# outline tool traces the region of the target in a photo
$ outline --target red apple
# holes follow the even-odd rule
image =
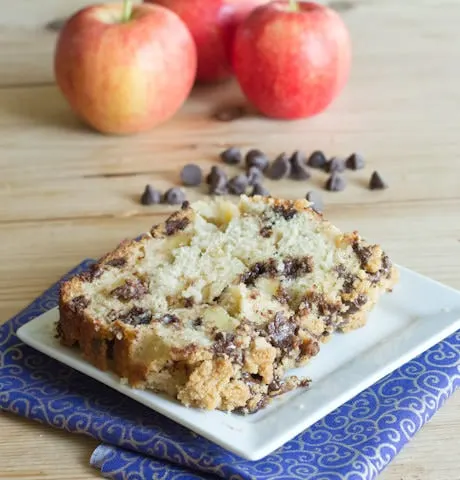
[[[231,60],[231,52],[236,28],[256,6],[267,3],[269,0],[145,0],[147,1],[167,7],[179,15],[189,29],[196,43],[198,56],[197,80],[203,82],[212,82],[226,79],[232,75]]]
[[[351,59],[351,44],[348,30],[339,15],[329,8],[312,2],[281,1],[256,8],[240,26],[236,33],[233,55],[233,64],[238,81],[248,100],[266,116],[283,119],[293,119],[311,116],[323,111],[337,96],[346,84],[349,74]]]
[[[105,4],[89,6],[79,11],[68,20],[60,33],[55,52],[55,76],[58,85],[75,113],[94,128],[105,133],[124,134],[144,131],[167,120],[178,110],[187,97],[193,85],[196,72],[196,48],[188,29],[176,14],[160,6],[141,4],[132,8],[129,1],[124,4]]]

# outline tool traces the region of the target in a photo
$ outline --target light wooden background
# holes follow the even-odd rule
[[[243,100],[233,82],[212,88],[196,88],[187,104],[172,121],[146,134],[122,138],[104,137],[85,128],[74,118],[53,82],[52,55],[56,34],[45,29],[48,22],[68,15],[88,2],[81,0],[16,0],[1,10],[0,36],[0,323],[9,318],[84,257],[98,257],[121,240],[143,231],[166,214],[169,207],[141,207],[137,200],[146,182],[163,189],[176,183],[180,166],[191,160],[209,169],[224,146],[260,147],[272,155],[300,148],[308,152],[319,147],[331,155],[344,155],[356,150],[362,152],[368,161],[368,169],[348,175],[350,185],[344,193],[325,193],[326,215],[344,229],[358,229],[367,237],[383,244],[395,261],[460,289],[460,49],[459,36],[460,2],[456,0],[373,0],[337,3],[351,31],[354,45],[353,73],[345,92],[326,113],[308,121],[276,122],[252,116],[232,123],[217,123],[209,115],[219,105]],[[4,413],[0,415],[0,479],[88,479],[100,476],[87,465],[95,441],[60,432]],[[381,475],[382,480],[460,480],[460,397],[457,392]],[[326,178],[318,173],[309,184],[267,183],[273,194],[290,197],[303,196],[309,188],[319,188]],[[392,187],[384,192],[369,192],[365,186],[373,168],[378,169]],[[189,197],[195,199],[202,193],[190,190]]]

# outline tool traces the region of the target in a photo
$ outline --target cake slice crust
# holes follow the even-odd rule
[[[398,272],[380,246],[368,244],[356,232],[343,233],[312,209],[306,200],[290,201],[259,196],[251,197],[241,196],[238,204],[222,199],[185,204],[162,224],[155,226],[137,240],[127,241],[101,259],[89,272],[76,276],[61,285],[57,334],[64,345],[79,347],[86,358],[101,370],[111,369],[130,385],[166,393],[188,406],[207,409],[252,412],[265,406],[270,398],[295,388],[308,385],[308,380],[284,376],[289,369],[305,364],[318,353],[320,346],[336,330],[345,332],[363,326],[369,312],[383,293],[391,289],[398,279]]]

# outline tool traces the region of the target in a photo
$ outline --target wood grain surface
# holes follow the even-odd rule
[[[354,49],[352,74],[344,93],[325,113],[306,121],[282,122],[265,119],[253,112],[247,117],[228,123],[214,121],[211,112],[223,105],[244,104],[244,100],[235,82],[194,89],[191,97],[173,120],[148,133],[126,137],[106,137],[88,129],[75,118],[53,83],[52,56],[57,34],[52,25],[90,2],[79,0],[14,0],[2,13],[0,28],[0,266],[0,323],[8,319],[83,258],[100,256],[124,238],[136,235],[164,217],[172,208],[139,206],[138,198],[147,182],[161,189],[177,184],[179,168],[187,162],[195,162],[207,169],[217,161],[218,154],[226,145],[263,148],[271,157],[283,151],[323,149],[328,155],[346,155],[357,150],[367,158],[367,169],[347,174],[348,188],[342,193],[321,192],[326,205],[325,215],[343,229],[356,229],[369,239],[382,244],[396,262],[460,289],[460,60],[459,33],[460,5],[459,0],[371,0],[334,2],[351,30]],[[6,413],[0,413],[0,479],[98,479],[100,474],[87,465],[96,441],[57,431]],[[382,480],[460,480],[460,397],[457,392],[381,475]],[[309,189],[322,190],[326,175],[315,172],[311,181],[302,184],[290,181],[266,183],[272,194],[289,198],[303,197]],[[391,186],[386,191],[370,192],[366,186],[372,170],[378,170]],[[204,189],[187,189],[188,198],[195,199],[203,195]]]

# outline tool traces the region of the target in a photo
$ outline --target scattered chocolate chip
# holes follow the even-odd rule
[[[112,290],[110,294],[116,298],[122,301],[128,301],[140,298],[148,293],[148,288],[144,283],[137,279],[127,279],[124,284]]]
[[[140,200],[142,205],[146,205],[159,204],[161,201],[161,192],[155,189],[150,185],[146,185],[145,189],[142,195]]]
[[[277,275],[277,268],[276,263],[274,259],[270,259],[265,262],[258,262],[252,265],[247,272],[243,273],[240,278],[241,282],[247,285],[253,285],[256,279],[264,275],[273,276]]]
[[[187,217],[174,214],[166,220],[165,225],[165,231],[167,236],[173,235],[179,231],[184,230],[190,222],[190,219]]]
[[[230,147],[222,152],[220,156],[223,162],[229,165],[236,165],[240,163],[242,159],[242,155],[240,150],[238,148],[234,147]]]
[[[313,204],[311,208],[318,213],[322,213],[324,206],[321,196],[317,193],[317,192],[311,191],[307,193],[306,198],[307,200]]]
[[[366,266],[373,253],[371,246],[364,246],[359,243],[360,242],[355,241],[352,245],[352,248],[355,253],[360,261],[360,265],[364,270]]]
[[[181,208],[182,210],[186,210],[190,208],[190,202],[186,200],[182,203]]]
[[[365,305],[367,303],[368,299],[367,295],[363,294],[359,294],[353,301],[347,302],[346,303],[349,307],[346,313],[347,316],[350,315],[354,314],[359,311],[361,307]]]
[[[130,310],[120,317],[119,318],[121,321],[132,326],[145,325],[150,323],[152,318],[152,314],[151,312],[140,307],[135,306]]]
[[[56,32],[60,31],[65,24],[67,20],[66,18],[58,18],[60,19],[56,19],[49,22],[45,25],[45,29],[49,31]]]
[[[270,196],[268,189],[261,184],[260,183],[256,183],[253,188],[252,193],[251,191],[251,196],[259,195],[260,196],[266,196],[264,197]]]
[[[306,339],[301,343],[300,348],[300,352],[301,356],[307,357],[311,357],[316,356],[319,352],[320,348],[318,342],[314,341],[310,339]]]
[[[184,298],[184,306],[185,308],[189,308],[193,307],[194,303],[194,298],[192,297],[186,297],[188,298]]]
[[[325,156],[323,152],[321,151],[314,151],[312,153],[308,159],[307,164],[309,167],[319,169],[323,169],[325,166],[327,161]]]
[[[217,166],[213,166],[209,175],[209,193],[212,195],[223,195],[227,193],[227,176],[225,172]]]
[[[115,258],[106,262],[106,265],[112,266],[113,267],[120,268],[124,266],[127,262],[126,258],[122,257],[120,258]]]
[[[265,226],[261,228],[259,232],[262,237],[264,238],[268,238],[272,236],[273,231],[271,226]]]
[[[338,157],[333,157],[326,163],[325,167],[325,171],[329,173],[336,172],[344,172],[346,167],[345,166],[345,161],[342,159]]]
[[[305,166],[305,157],[303,153],[296,151],[290,158],[291,169],[290,174],[290,178],[296,180],[307,180],[311,175],[308,170]]]
[[[374,171],[371,176],[369,183],[369,189],[373,190],[386,189],[388,186],[377,171]]]
[[[164,197],[164,201],[169,204],[172,205],[182,204],[185,200],[185,194],[182,189],[181,189],[177,187],[173,187],[165,192]]]
[[[251,166],[248,170],[247,174],[249,185],[253,186],[258,183],[261,183],[263,180],[263,175],[262,171],[258,168],[254,166]]]
[[[75,313],[79,313],[85,309],[87,308],[90,303],[90,300],[85,297],[84,295],[79,295],[81,296],[74,297],[69,303],[69,307],[71,311]]]
[[[275,180],[279,180],[286,177],[290,174],[291,168],[291,164],[288,157],[284,152],[278,156],[268,168],[266,174],[270,179]]]
[[[240,174],[228,180],[227,187],[229,191],[229,192],[235,195],[239,195],[244,194],[249,183],[248,177],[244,174]]]
[[[328,179],[325,185],[326,190],[334,192],[343,191],[346,187],[346,180],[336,172],[333,172],[329,178]]]
[[[349,169],[354,170],[358,170],[364,168],[365,164],[364,158],[359,154],[357,153],[353,153],[353,154],[349,156],[346,160],[346,167]]]
[[[228,106],[220,109],[215,112],[213,116],[216,120],[224,122],[228,122],[236,120],[245,116],[245,108],[242,106]]]
[[[255,167],[262,171],[266,170],[269,164],[268,158],[266,156],[261,150],[253,149],[247,152],[245,159],[246,163],[247,170],[251,167]]]
[[[298,212],[291,204],[283,204],[279,205],[275,205],[275,207],[273,207],[273,211],[277,214],[281,216],[286,220],[289,220],[293,218]]]
[[[198,165],[194,164],[186,164],[182,169],[180,175],[181,180],[183,185],[190,186],[196,186],[202,183],[202,170]]]

